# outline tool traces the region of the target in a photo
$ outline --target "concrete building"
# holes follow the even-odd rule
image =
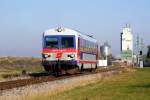
[[[127,61],[128,63],[132,63],[133,57],[133,37],[132,30],[130,26],[131,25],[126,25],[126,27],[124,27],[122,32],[121,35],[121,58],[123,61]]]

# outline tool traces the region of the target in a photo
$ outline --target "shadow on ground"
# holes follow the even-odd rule
[[[39,77],[44,76],[48,76],[52,75],[52,73],[44,72],[37,72],[39,73],[35,72],[37,73],[29,73],[28,75],[32,77]]]
[[[56,73],[42,72],[37,72],[39,73],[35,72],[37,73],[32,73],[26,74],[32,77],[36,77],[49,76],[60,77],[64,76],[68,76],[72,75],[83,74],[79,72],[78,73],[70,74],[71,73],[62,74],[57,76]]]
[[[148,88],[146,89],[150,88],[150,83],[146,84],[135,85],[129,86],[132,88]]]

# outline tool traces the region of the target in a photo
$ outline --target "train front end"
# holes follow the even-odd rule
[[[66,72],[68,70],[73,69],[77,67],[77,48],[76,50],[77,45],[76,38],[76,33],[75,35],[74,31],[67,29],[59,28],[57,29],[52,29],[48,30],[43,33],[43,43],[42,60],[42,65],[43,65],[45,70],[49,72],[57,73],[58,74],[63,72],[61,71],[65,71]]]

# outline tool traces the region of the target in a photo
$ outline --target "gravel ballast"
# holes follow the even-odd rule
[[[53,94],[64,91],[65,90],[71,89],[79,86],[82,86],[99,81],[106,77],[107,77],[118,74],[122,72],[121,70],[111,70],[113,71],[104,72],[93,74],[80,76],[69,78],[47,82],[31,85],[17,88],[1,91],[0,92],[0,100],[25,100],[29,98],[29,97],[34,95],[38,95],[42,93],[46,93]]]

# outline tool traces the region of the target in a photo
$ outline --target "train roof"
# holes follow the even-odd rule
[[[63,28],[60,27],[56,28],[49,29],[45,31],[44,31],[43,35],[45,36],[52,35],[74,35],[82,38],[86,40],[88,40],[92,42],[98,42],[96,39],[89,35],[87,35],[83,33],[76,30],[71,29],[67,28]]]

